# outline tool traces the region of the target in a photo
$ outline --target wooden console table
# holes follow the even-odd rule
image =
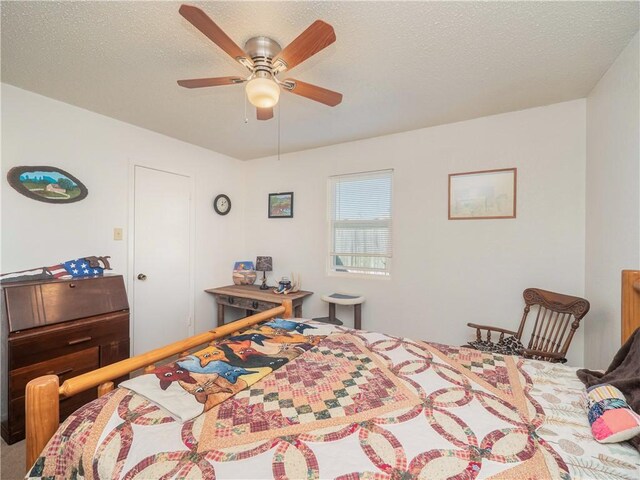
[[[260,290],[259,285],[230,285],[230,286],[208,289],[204,291],[214,295],[217,305],[217,325],[220,326],[224,324],[224,319],[225,307],[237,308],[246,310],[247,316],[257,312],[264,311],[275,307],[281,305],[284,299],[292,300],[294,311],[294,316],[298,318],[302,317],[302,305],[304,298],[313,294],[313,292],[307,291],[300,291],[286,295],[273,293],[272,288],[268,290]]]

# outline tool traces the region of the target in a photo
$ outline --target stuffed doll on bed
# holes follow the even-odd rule
[[[586,385],[589,408],[588,415],[594,437],[597,441],[604,443],[615,443],[629,440],[639,452],[640,449],[640,327],[629,338],[616,354],[606,372],[585,369],[581,369],[576,372],[579,379]]]

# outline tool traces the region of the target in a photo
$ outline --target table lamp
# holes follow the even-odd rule
[[[258,256],[256,260],[256,271],[262,271],[263,273],[262,285],[260,287],[261,290],[265,290],[269,289],[266,282],[266,272],[272,271],[272,257],[268,256]]]

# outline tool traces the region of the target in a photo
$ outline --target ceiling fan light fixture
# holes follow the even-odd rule
[[[246,86],[246,92],[249,102],[256,107],[261,108],[270,108],[274,106],[278,103],[280,92],[280,87],[275,81],[270,78],[260,77],[255,77],[248,82]]]
[[[296,95],[333,107],[342,102],[342,94],[314,85],[292,79],[280,81],[275,76],[293,68],[332,44],[336,39],[335,32],[332,26],[318,19],[314,22],[288,45],[284,49],[274,40],[265,36],[250,37],[243,50],[203,11],[197,7],[184,4],[179,7],[179,13],[198,30],[231,57],[247,68],[251,73],[248,78],[234,76],[178,80],[178,85],[184,88],[199,88],[246,83],[246,97],[253,106],[257,107],[256,116],[258,120],[268,120],[274,117],[273,107],[279,102],[280,87]]]

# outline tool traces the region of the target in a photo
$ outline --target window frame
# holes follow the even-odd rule
[[[327,201],[326,205],[327,211],[326,215],[328,247],[325,254],[327,265],[327,276],[369,279],[387,280],[391,279],[393,251],[393,223],[394,211],[393,186],[394,168],[383,169],[332,175],[327,178]],[[376,220],[334,221],[336,204],[334,187],[337,183],[335,179],[342,177],[360,177],[378,173],[388,173],[390,178],[390,218],[387,220]],[[369,272],[352,267],[350,271],[346,270],[342,271],[335,268],[335,258],[341,255],[334,252],[335,248],[334,242],[335,236],[335,224],[342,222],[346,225],[359,222],[363,224],[372,223],[386,223],[388,228],[391,245],[389,256],[381,254],[365,254],[359,255],[365,257],[383,257],[387,259],[386,268],[384,271],[380,270],[373,270]],[[344,256],[349,256],[349,254],[341,254]]]

